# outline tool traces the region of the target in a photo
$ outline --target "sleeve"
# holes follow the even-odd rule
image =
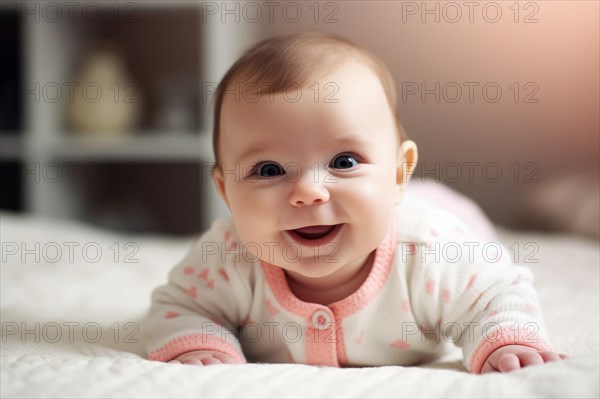
[[[251,265],[242,261],[233,229],[233,224],[225,219],[219,219],[213,223],[210,229],[204,234],[180,263],[171,270],[168,283],[154,290],[151,298],[152,302],[144,331],[146,337],[148,357],[152,360],[168,361],[186,352],[197,350],[207,350],[223,352],[234,357],[239,363],[246,363],[239,341],[237,329],[247,317],[252,299],[252,293],[250,281]]]
[[[479,241],[455,216],[439,210],[419,226],[421,241],[413,243],[412,266],[408,277],[410,297],[416,319],[423,333],[430,332],[448,342],[452,342],[462,348],[465,368],[472,373],[479,374],[485,362],[491,353],[500,347],[513,344],[528,346],[540,350],[552,350],[536,293],[533,287],[533,274],[528,267],[513,264],[509,251],[501,243]]]

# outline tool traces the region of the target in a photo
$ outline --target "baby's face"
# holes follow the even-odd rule
[[[326,277],[344,267],[366,261],[369,255],[381,242],[391,227],[397,180],[397,143],[394,119],[379,80],[368,68],[356,62],[350,62],[317,83],[311,82],[302,90],[298,102],[291,102],[300,92],[289,92],[287,98],[281,93],[261,95],[259,102],[235,101],[233,94],[227,97],[222,107],[220,142],[221,155],[220,174],[215,175],[216,185],[230,209],[247,257],[259,256],[262,260],[307,277]],[[315,99],[317,87],[320,97]]]

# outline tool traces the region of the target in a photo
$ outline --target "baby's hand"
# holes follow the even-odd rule
[[[550,351],[539,351],[530,347],[522,345],[507,345],[497,349],[488,357],[480,373],[497,372],[508,372],[531,365],[536,365],[551,361],[557,361],[569,358],[569,356],[564,354],[560,354]]]
[[[239,363],[236,359],[229,355],[224,353],[206,350],[198,350],[185,353],[178,356],[174,359],[168,363],[196,365],[204,366],[202,365],[223,364],[235,364]]]

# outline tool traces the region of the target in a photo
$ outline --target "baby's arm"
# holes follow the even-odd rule
[[[201,282],[194,282],[197,272],[190,273],[188,279],[179,265],[170,273],[170,283],[156,289],[153,293],[149,319],[145,324],[145,332],[147,339],[148,359],[166,362],[176,359],[184,354],[199,351],[207,351],[220,358],[224,355],[234,358],[238,364],[245,362],[240,344],[235,334],[236,327],[232,320],[234,320],[235,307],[231,305],[233,295],[223,292],[216,287],[217,283],[212,278],[208,284],[216,288],[203,287]]]
[[[148,357],[152,360],[168,362],[173,361],[185,364],[197,364],[244,363],[245,359],[236,334],[238,325],[247,318],[251,301],[251,292],[248,275],[250,269],[249,264],[233,263],[233,240],[230,226],[223,221],[217,221],[202,237],[181,263],[169,273],[169,283],[156,289],[153,293],[149,319],[144,330],[147,337]],[[222,250],[229,250],[228,257],[223,256]]]
[[[537,295],[532,285],[533,276],[529,268],[514,265],[507,250],[498,243],[491,244],[477,240],[459,220],[445,212],[439,212],[426,222],[434,233],[427,238],[432,253],[425,262],[417,260],[408,276],[411,286],[411,299],[416,320],[430,330],[437,324],[446,341],[453,342],[463,349],[465,368],[474,373],[482,373],[484,365],[490,366],[486,370],[514,369],[516,355],[520,365],[536,364],[542,355],[549,359],[557,359],[554,355],[546,356],[546,352],[553,352],[542,316]],[[459,247],[463,257],[455,261],[453,250]]]

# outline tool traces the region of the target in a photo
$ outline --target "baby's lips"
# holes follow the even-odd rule
[[[343,224],[336,224],[334,225],[321,225],[307,226],[300,228],[291,230],[287,230],[287,232],[294,241],[302,245],[313,246],[323,245],[329,242],[335,238],[339,232]]]
[[[331,231],[336,226],[334,225],[318,225],[314,226],[310,226],[304,227],[298,229],[294,229],[294,232],[295,231],[302,234],[318,234],[320,235],[325,234]]]

